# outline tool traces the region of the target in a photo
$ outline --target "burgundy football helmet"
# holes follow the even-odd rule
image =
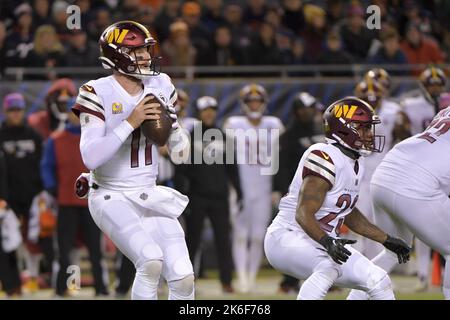
[[[105,69],[114,69],[121,73],[140,79],[159,74],[159,57],[154,57],[154,49],[156,41],[151,35],[148,29],[141,24],[133,21],[120,21],[109,26],[102,34],[99,40],[100,52],[100,59]],[[139,59],[132,50],[143,47],[148,49],[151,58],[147,60],[149,67],[143,67],[143,65],[139,65],[139,61],[144,61],[144,59]]]
[[[383,152],[385,136],[375,134],[375,129],[376,125],[382,123],[372,108],[368,103],[358,98],[349,96],[332,103],[326,110],[324,114],[324,123],[325,135],[328,142],[333,143],[337,143],[342,146],[357,152],[361,155],[367,156],[374,152]],[[369,139],[362,137],[358,131],[360,127],[371,128],[372,134]]]
[[[373,109],[379,108],[384,95],[384,88],[379,82],[375,81],[371,78],[367,78],[357,84],[355,88],[354,93],[357,98],[361,99],[370,104]]]
[[[391,89],[391,79],[389,74],[385,69],[379,68],[375,68],[368,71],[367,72],[364,76],[364,80],[371,79],[381,84],[384,90],[383,89],[383,94],[386,95],[388,94],[390,89]]]

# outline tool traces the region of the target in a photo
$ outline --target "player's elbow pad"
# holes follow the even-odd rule
[[[170,136],[167,145],[169,150],[169,154],[172,161],[176,164],[186,163],[188,161],[190,153],[190,139],[183,128],[179,128],[174,130]]]

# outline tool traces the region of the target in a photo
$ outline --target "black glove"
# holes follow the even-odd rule
[[[352,253],[343,246],[347,244],[352,244],[356,243],[356,240],[340,239],[336,239],[327,235],[320,238],[319,243],[327,250],[319,249],[327,252],[330,256],[336,263],[341,265],[342,263],[346,262],[348,258]]]
[[[399,264],[400,263],[406,263],[410,258],[410,254],[411,248],[402,240],[398,238],[394,238],[389,235],[387,235],[387,239],[383,244],[384,247],[393,252],[397,255]]]

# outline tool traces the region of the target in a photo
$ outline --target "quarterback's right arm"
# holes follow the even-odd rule
[[[109,160],[118,150],[132,132],[146,119],[154,119],[160,116],[153,114],[161,112],[159,110],[155,111],[153,104],[146,104],[150,97],[145,97],[136,107],[128,118],[124,120],[114,129],[110,132],[106,134],[106,128],[104,110],[100,100],[91,86],[82,85],[75,105],[72,109],[74,113],[80,117],[81,129],[80,151],[84,163],[88,169],[94,170]]]

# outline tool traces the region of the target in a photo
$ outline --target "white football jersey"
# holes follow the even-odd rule
[[[277,140],[285,128],[279,118],[272,116],[263,116],[259,125],[254,126],[246,116],[232,116],[225,121],[224,125],[224,129],[227,135],[233,137],[235,144],[236,158],[239,169],[240,180],[244,196],[258,195],[272,192],[272,175],[261,173],[270,168],[270,163],[273,159],[272,154],[273,145]]]
[[[279,207],[279,212],[274,221],[287,227],[303,231],[301,227],[295,219],[298,202],[299,194],[304,178],[310,175],[319,176],[329,183],[329,190],[320,209],[315,215],[323,231],[334,237],[339,237],[340,229],[344,221],[345,216],[351,212],[357,202],[360,188],[360,182],[364,174],[363,158],[355,160],[347,156],[332,144],[318,143],[313,145],[305,152],[300,161],[287,195],[281,199]]]
[[[447,107],[436,115],[426,130],[397,144],[385,157],[373,176],[372,183],[381,185],[391,189],[400,194],[417,199],[429,199],[442,196],[442,192],[450,195],[450,107]]]
[[[80,87],[75,108],[89,116],[93,115],[105,121],[106,129],[105,135],[114,130],[123,120],[127,119],[138,103],[149,93],[153,94],[165,103],[176,104],[177,96],[175,88],[170,79],[165,73],[147,78],[143,81],[144,89],[138,96],[130,96],[113,76],[104,77],[96,80],[92,80]],[[94,170],[92,176],[93,182],[106,188],[120,190],[132,188],[137,188],[150,185],[155,182],[158,172],[158,152],[157,147],[151,144],[139,128],[134,131],[121,146],[112,158]]]
[[[419,95],[421,96],[405,98],[401,104],[403,110],[408,117],[411,123],[411,134],[413,135],[417,134],[421,132],[428,126],[435,115],[435,109],[433,105],[425,99],[424,95]]]

